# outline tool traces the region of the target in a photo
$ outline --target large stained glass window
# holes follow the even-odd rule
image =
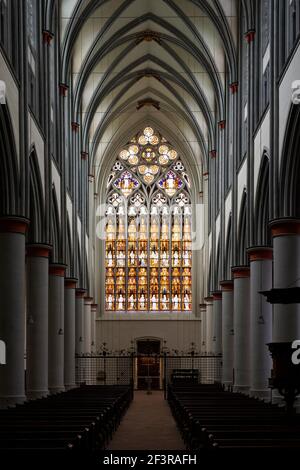
[[[178,153],[159,132],[149,126],[132,139],[119,154],[109,176],[107,184],[106,233],[105,251],[106,255],[106,310],[124,312],[169,312],[192,311],[192,260],[190,180]]]

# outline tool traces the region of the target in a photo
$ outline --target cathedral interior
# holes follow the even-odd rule
[[[300,448],[300,427],[298,397],[300,390],[300,306],[300,0],[0,0],[0,451],[14,451],[83,449],[88,455],[104,450],[136,450],[153,449],[199,451],[208,448]],[[102,424],[81,435],[84,412],[88,423],[102,411]],[[55,425],[61,419],[61,429],[57,435]],[[161,425],[167,431],[158,438]]]

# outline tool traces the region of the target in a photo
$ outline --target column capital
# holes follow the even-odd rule
[[[222,300],[222,291],[214,291],[212,294],[213,300],[216,301]]]
[[[63,83],[60,83],[59,86],[60,96],[65,97],[67,96],[68,92],[69,86]]]
[[[80,127],[79,123],[75,122],[72,122],[71,125],[72,131],[76,133],[79,131],[79,127]]]
[[[232,270],[233,278],[236,279],[245,278],[249,278],[250,276],[250,267],[246,266],[236,266],[238,267],[233,267]]]
[[[92,310],[96,310],[98,308],[98,304],[91,304],[91,308]]]
[[[205,304],[199,304],[200,309],[206,309],[207,305]]]
[[[76,284],[77,286],[78,279],[74,278],[65,278],[65,288],[68,289],[76,289]]]
[[[49,266],[49,274],[53,276],[62,277],[66,276],[65,275],[66,268],[67,266],[63,264],[53,263],[52,262]]]
[[[44,244],[30,244],[26,246],[26,256],[29,257],[49,258],[50,252],[52,251],[52,247],[50,245]]]
[[[47,30],[43,30],[42,35],[43,33],[43,40],[44,44],[49,45],[50,45],[54,37],[54,35],[51,31]]]
[[[7,233],[26,234],[30,222],[27,218],[15,216],[2,216],[4,217],[0,217],[0,233]]]
[[[226,120],[223,120],[219,121],[218,125],[219,125],[220,130],[224,130],[226,126]]]
[[[257,32],[253,29],[250,30],[245,33],[245,38],[248,44],[249,44],[254,41],[256,33]]]
[[[250,262],[268,260],[272,260],[273,258],[273,249],[272,247],[262,246],[258,246],[256,247],[252,247],[247,250],[249,257]]]
[[[211,157],[211,158],[215,159],[217,156],[217,151],[214,149],[209,152],[209,153]]]
[[[204,300],[207,304],[209,304],[213,302],[213,297],[211,296],[207,296],[209,297],[205,297]]]
[[[283,236],[285,236],[300,235],[300,219],[289,217],[285,218],[283,218],[272,220],[269,224],[270,230],[271,228],[271,233],[273,238]]]
[[[84,295],[85,297],[87,291],[86,290],[81,288],[77,288],[75,294],[77,298],[84,298]]]
[[[85,305],[91,305],[94,299],[91,297],[84,297],[84,301]]]
[[[224,280],[220,282],[220,285],[222,292],[230,292],[234,290],[234,282],[231,280]]]
[[[81,159],[84,160],[88,160],[89,155],[88,152],[84,151],[81,151]]]
[[[230,89],[232,94],[236,94],[238,91],[239,82],[237,81],[232,83],[229,86]]]

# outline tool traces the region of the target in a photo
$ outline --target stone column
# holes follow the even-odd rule
[[[222,382],[227,390],[232,388],[233,382],[233,371],[234,365],[233,361],[234,339],[233,312],[233,281],[229,280],[225,280],[220,283],[222,291],[222,355],[223,353]]]
[[[83,289],[76,289],[75,298],[75,352],[76,356],[82,356],[84,352],[84,297],[87,291]],[[84,381],[83,372],[84,367],[83,360],[78,358],[76,361],[76,384],[78,385]]]
[[[76,355],[82,355],[84,352],[84,297],[87,291],[83,289],[76,289],[75,298],[75,349]]]
[[[205,355],[206,353],[206,304],[201,304],[200,306],[201,324],[201,355]]]
[[[36,244],[27,247],[27,298],[27,326],[26,365],[26,384],[27,388],[26,393],[29,399],[40,398],[48,394],[48,302],[49,280],[49,253],[51,249],[48,245]]]
[[[254,247],[248,250],[249,255],[251,276],[250,277],[251,316],[250,331],[251,370],[250,381],[250,395],[262,398],[267,398],[271,395],[268,386],[268,380],[271,375],[272,363],[267,343],[272,342],[272,305],[259,293],[262,291],[269,291],[272,287],[272,266],[273,252],[272,248],[264,247]]]
[[[6,364],[0,365],[0,407],[4,407],[17,403],[21,403],[25,400],[24,363],[25,335],[25,238],[29,220],[19,217],[2,217],[0,220],[0,340],[4,342],[6,347]]]
[[[222,355],[222,292],[213,292],[213,349],[213,355]]]
[[[64,334],[64,379],[65,389],[68,390],[73,388],[76,386],[75,383],[75,294],[77,279],[71,278],[65,278],[65,292],[64,307],[65,311]]]
[[[91,353],[91,307],[93,300],[93,298],[89,297],[85,297],[84,300],[84,353],[90,355]]]
[[[272,221],[270,224],[273,240],[273,257],[274,261],[273,270],[273,288],[286,288],[300,286],[300,219],[285,218]],[[291,342],[300,338],[300,304],[275,304],[273,308],[273,333],[272,342]]]
[[[250,268],[245,266],[241,267],[236,267],[232,269],[234,281],[234,387],[234,391],[239,392],[248,393],[250,389]]]
[[[49,353],[49,358],[48,362],[49,366],[49,389],[50,393],[57,393],[65,390],[64,383],[64,285],[65,265],[57,264],[51,264],[49,270],[49,338],[48,336],[49,345],[48,349]]]
[[[96,304],[92,304],[91,307],[91,353],[94,354],[97,352],[96,335],[96,327],[97,309],[98,305]]]
[[[206,349],[207,355],[212,355],[213,353],[213,299],[212,297],[208,297],[204,299],[206,303]]]

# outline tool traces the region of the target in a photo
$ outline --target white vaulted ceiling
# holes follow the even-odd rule
[[[236,23],[236,0],[61,0],[61,41],[63,65],[63,81],[70,84],[74,99],[73,119],[82,123],[83,148],[90,153],[91,171],[95,171],[97,177],[108,154],[119,149],[143,123],[150,122],[159,127],[168,138],[173,138],[186,154],[191,155],[190,164],[199,177],[206,168],[208,152],[216,147],[216,133],[218,121],[225,119],[225,87],[237,80],[236,53],[237,28]]]

